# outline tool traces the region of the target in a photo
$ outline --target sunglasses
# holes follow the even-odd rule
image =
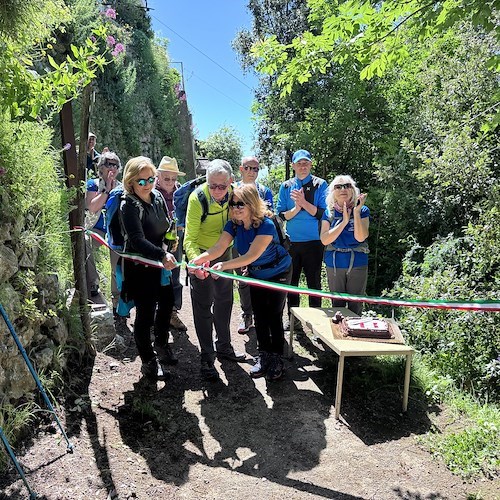
[[[209,184],[209,189],[214,190],[218,190],[223,191],[227,189],[228,189],[229,186],[224,184]]]
[[[345,183],[347,184],[338,184],[334,186],[334,188],[335,190],[348,189],[352,188],[352,185],[349,183]]]
[[[241,209],[246,205],[244,202],[240,201],[235,202],[233,201],[229,201],[229,207],[234,208]]]
[[[177,177],[159,177],[159,179],[160,179],[167,182],[176,181],[177,179]]]
[[[258,166],[244,166],[244,169],[247,171],[252,170],[250,171],[256,172],[260,171]]]
[[[119,167],[119,165],[115,163],[106,163],[106,167],[110,169],[118,169]]]
[[[155,177],[153,177],[151,176],[150,178],[144,179],[141,178],[136,180],[136,181],[138,185],[143,187],[147,185],[149,182],[149,184],[153,184],[155,181]]]

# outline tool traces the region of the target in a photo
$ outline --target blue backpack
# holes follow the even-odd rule
[[[114,250],[123,251],[125,243],[125,237],[119,217],[119,209],[124,193],[123,185],[120,185],[111,191],[106,202],[104,213],[105,226],[108,243]],[[133,195],[132,199],[138,208],[141,220],[142,220],[144,209],[141,203]]]
[[[189,196],[194,191],[196,192],[202,207],[202,213],[201,222],[204,222],[208,214],[208,201],[203,190],[200,186],[206,182],[206,176],[202,176],[197,178],[187,181],[174,192],[173,201],[176,221],[178,226],[185,227],[185,223]]]

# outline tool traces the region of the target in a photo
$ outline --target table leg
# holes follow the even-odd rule
[[[336,393],[335,402],[335,419],[339,419],[340,415],[340,411],[342,392],[343,381],[344,363],[344,356],[340,354],[339,359],[337,377]]]
[[[409,394],[410,376],[411,370],[411,366],[412,354],[408,354],[406,357],[405,374],[404,382],[403,403],[403,412],[407,412]]]
[[[289,340],[288,352],[288,356],[290,359],[293,355],[293,343],[294,323],[294,317],[293,312],[290,312],[289,325],[290,323]]]

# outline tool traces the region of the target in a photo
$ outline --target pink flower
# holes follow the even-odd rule
[[[114,9],[110,8],[108,8],[105,12],[105,16],[112,19],[116,19],[116,11]]]
[[[4,175],[6,173],[6,169],[2,168],[1,166],[0,169],[0,175]]]
[[[63,148],[62,150],[65,151],[69,151],[67,150],[71,149],[71,143],[66,143]]]
[[[114,37],[110,35],[108,35],[106,39],[108,46],[113,47],[115,45],[116,41]]]
[[[113,51],[112,50],[112,55],[115,57],[122,52],[126,51],[125,50],[125,48],[123,44],[119,43],[117,43]]]
[[[92,42],[96,42],[96,37],[93,35],[91,35],[90,38]]]

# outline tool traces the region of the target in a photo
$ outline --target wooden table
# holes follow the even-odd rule
[[[336,311],[340,311],[345,316],[356,316],[353,312],[346,308],[327,308],[291,307],[290,323],[289,356],[293,354],[294,317],[296,318],[312,330],[313,335],[317,336],[339,356],[335,403],[335,418],[339,419],[342,393],[344,364],[344,357],[391,355],[401,355],[406,357],[403,398],[403,412],[407,412],[410,378],[411,362],[414,349],[406,345],[358,340],[339,340],[334,338],[330,322]],[[392,320],[388,320],[397,328],[397,324]]]

